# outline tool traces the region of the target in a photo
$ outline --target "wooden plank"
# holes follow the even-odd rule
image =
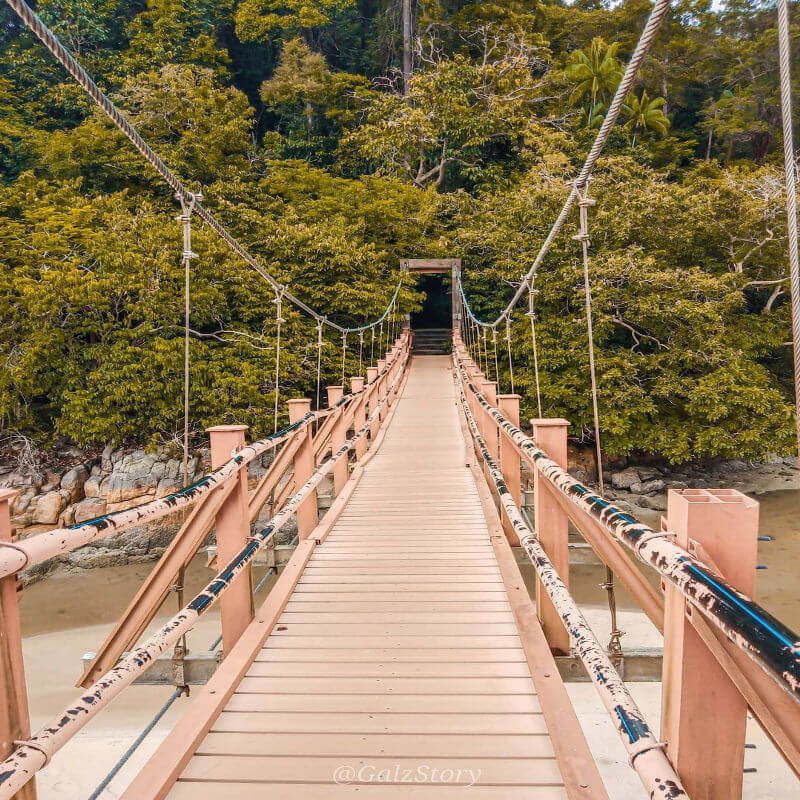
[[[460,786],[451,786],[416,784],[411,786],[311,784],[305,783],[269,784],[215,781],[211,782],[180,781],[170,795],[170,800],[218,800],[232,798],[239,800],[287,800],[338,800],[342,798],[358,798],[362,800],[407,800],[411,791],[415,800],[463,800],[465,789]],[[477,785],[469,788],[469,800],[565,800],[566,795],[562,787],[550,786],[485,786]]]
[[[313,695],[253,694],[237,692],[229,699],[227,711],[272,712],[287,711],[296,713],[301,712],[371,713],[375,714],[390,713],[443,714],[464,713],[504,713],[527,714],[540,712],[539,702],[533,694],[493,696],[489,695],[473,695],[466,697],[451,695],[386,695],[382,694],[364,695]]]
[[[502,584],[494,581],[489,583],[463,583],[456,581],[442,583],[391,583],[392,592],[409,592],[422,593],[429,595],[436,593],[455,593],[496,594],[503,591]],[[332,583],[318,584],[314,582],[309,582],[305,584],[299,584],[294,595],[301,600],[304,595],[324,592],[339,593],[343,591],[342,587]],[[371,594],[380,593],[380,584],[355,584],[346,586],[348,594],[357,592]]]
[[[411,662],[447,662],[468,664],[474,662],[502,662],[525,661],[524,652],[520,646],[516,648],[497,648],[488,646],[475,648],[437,648],[435,640],[432,647],[417,649],[401,650],[389,647],[364,649],[336,647],[319,649],[302,647],[292,647],[290,642],[283,648],[263,648],[256,657],[256,661],[324,661],[371,662],[377,659],[396,663]]]
[[[372,612],[368,611],[356,612],[339,611],[285,612],[281,617],[280,624],[313,624],[331,622],[342,624],[358,624],[384,622],[389,624],[402,623],[470,624],[471,625],[513,623],[514,618],[510,611],[496,612],[440,612],[408,611]]]
[[[295,678],[247,676],[238,685],[237,693],[301,695],[322,694],[347,695],[371,695],[383,692],[400,695],[499,695],[516,695],[535,692],[530,678],[480,678],[424,677],[412,676],[395,678],[391,677],[299,677]]]
[[[425,677],[492,678],[501,677],[512,678],[529,677],[529,671],[524,661],[508,662],[400,662],[387,660],[382,662],[338,662],[294,661],[290,662],[256,661],[251,666],[247,676],[278,677],[294,678],[299,677],[373,677],[377,676],[396,677],[418,676]]]
[[[548,735],[494,735],[391,734],[295,733],[216,732],[212,731],[197,750],[198,754],[209,755],[337,756],[343,758],[356,756],[375,757],[424,758],[433,754],[438,758],[554,758]]]
[[[332,713],[318,712],[306,714],[268,711],[262,712],[245,712],[226,710],[219,716],[214,724],[214,731],[261,732],[287,733],[294,732],[306,733],[310,732],[355,733],[361,734],[390,732],[394,733],[459,735],[470,734],[494,734],[499,735],[548,733],[543,716],[539,713],[519,714],[479,713],[434,714],[381,713],[377,715],[368,713]]]
[[[420,623],[384,622],[356,623],[321,621],[289,624],[279,619],[278,626],[272,635],[277,638],[287,638],[332,635],[346,637],[365,637],[378,636],[411,637],[447,636],[452,637],[487,637],[515,636],[517,628],[513,622],[474,625],[467,623],[456,624],[442,623]]]
[[[400,607],[390,602],[373,603],[349,601],[326,602],[324,607],[318,602],[305,602],[299,598],[291,600],[287,606],[287,610],[308,613],[341,611],[346,612],[368,611],[379,612],[411,611],[437,613],[452,613],[469,611],[476,612],[487,612],[506,611],[511,609],[507,599],[488,602],[454,602],[450,601],[446,603],[406,602]]]
[[[198,755],[190,763],[182,776],[182,780],[253,781],[264,783],[290,781],[299,777],[309,783],[331,783],[336,769],[342,767],[342,759],[337,757],[277,756],[210,756]],[[559,785],[561,780],[555,759],[447,759],[425,758],[425,768],[460,771],[459,779],[450,781],[454,785],[468,786],[479,780],[485,784],[500,785]],[[414,770],[420,767],[419,759],[397,759],[373,758],[370,764],[376,771],[386,770],[390,778],[382,783],[399,783],[394,778],[396,768]],[[415,782],[409,781],[412,790]]]
[[[466,592],[450,591],[431,592],[427,591],[410,591],[395,591],[376,592],[370,591],[304,591],[295,593],[295,597],[308,601],[328,602],[337,600],[341,601],[378,602],[383,601],[400,603],[409,602],[434,602],[441,603],[445,602],[494,601],[506,600],[505,592],[483,591]]]

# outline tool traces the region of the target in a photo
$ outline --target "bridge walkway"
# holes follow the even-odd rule
[[[405,389],[380,450],[368,464],[349,502],[325,541],[314,549],[273,629],[169,792],[170,800],[243,800],[346,797],[460,797],[469,783],[469,798],[545,800],[578,797],[605,798],[593,761],[582,767],[596,793],[568,792],[554,748],[509,597],[473,471],[466,467],[467,455],[447,356],[415,357]],[[571,770],[577,754],[590,758],[573,712],[563,713],[555,699],[550,722],[559,717],[561,738],[567,737]],[[553,664],[546,646],[538,651]],[[522,582],[512,562],[519,591]]]

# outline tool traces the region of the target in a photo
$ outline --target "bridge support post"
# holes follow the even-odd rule
[[[511,496],[518,508],[521,506],[521,463],[519,455],[502,430],[499,430],[500,463],[504,480]],[[519,428],[519,407],[521,396],[517,394],[504,394],[498,396],[499,412],[514,425]],[[519,546],[520,542],[516,532],[504,513],[502,519],[503,527],[510,545]]]
[[[537,469],[534,474],[534,493],[535,527],[540,543],[553,564],[558,574],[567,586],[569,585],[568,518],[555,496],[555,490]],[[569,421],[561,418],[543,419],[531,419],[534,439],[539,447],[546,452],[551,459],[563,468],[567,468],[567,432]],[[562,621],[540,581],[536,580],[536,597],[537,613],[550,648],[556,654],[564,655],[570,653],[570,639]]]
[[[0,579],[0,760],[5,759],[14,749],[14,741],[25,740],[31,736],[18,606],[17,575],[13,574]],[[10,505],[19,492],[12,489],[0,489],[0,543],[13,541],[10,520]],[[35,778],[15,794],[15,800],[36,800]]]
[[[237,485],[219,509],[216,517],[217,557],[219,565],[224,565],[243,548],[250,533],[248,502],[248,470],[246,464],[240,468],[236,478]],[[254,608],[251,587],[251,567],[249,563],[233,580],[227,590],[220,599],[220,611],[223,640],[223,652],[226,657],[254,617]],[[217,469],[229,461],[233,453],[245,447],[245,433],[249,427],[245,425],[222,425],[207,429],[210,439],[212,469]]]
[[[697,613],[674,586],[666,585],[665,608],[661,738],[668,743],[667,752],[692,800],[741,800],[747,706],[746,701],[715,657],[707,648],[692,624],[692,615]],[[757,550],[759,503],[734,489],[695,490],[669,491],[667,528],[677,535],[677,543],[710,564],[737,589],[750,596],[754,593]]]
[[[315,468],[314,452],[311,426],[307,425],[303,434],[305,439],[298,449],[294,456],[294,470],[295,492],[301,488],[310,478]],[[300,505],[296,513],[299,540],[305,540],[318,523],[318,505],[316,488],[314,489]],[[290,424],[297,422],[311,411],[311,401],[308,397],[288,400]]]
[[[344,410],[340,408],[333,413],[337,415],[337,420],[331,432],[331,446],[332,454],[336,453],[346,441],[346,423]],[[335,465],[333,471],[334,495],[338,496],[348,479],[348,463],[347,458],[343,457]],[[343,398],[343,386],[327,386],[328,407],[333,407]]]
[[[356,405],[354,411],[353,427],[355,431],[359,431],[364,424],[366,419],[366,397],[362,396],[355,401]],[[356,457],[359,461],[367,452],[367,441],[365,436],[357,440],[355,447]],[[364,377],[351,377],[351,393],[363,391],[365,382]]]

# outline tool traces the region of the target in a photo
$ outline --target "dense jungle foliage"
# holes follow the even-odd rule
[[[206,205],[293,293],[340,323],[356,324],[379,315],[394,290],[400,257],[462,257],[467,291],[478,314],[494,318],[533,259],[585,155],[650,9],[647,0],[413,2],[413,76],[403,87],[402,0],[43,0],[35,7],[177,174],[206,197]],[[705,0],[677,0],[659,35],[596,171],[589,222],[604,444],[609,454],[650,453],[677,461],[710,456],[753,457],[792,450],[791,353],[774,6],[754,0],[732,0],[716,10]],[[59,438],[82,445],[128,440],[158,443],[181,435],[183,283],[178,205],[162,182],[3,4],[0,12],[0,425],[7,436],[25,436],[45,445]],[[275,297],[264,281],[198,222],[194,227],[191,418],[197,439],[206,425],[242,420],[258,435],[270,430],[274,385]],[[568,417],[577,436],[588,436],[591,411],[576,213],[555,244],[535,282],[544,414]],[[315,328],[302,314],[284,307],[282,395],[313,395],[316,374]],[[514,316],[515,377],[527,417],[535,411],[529,322],[524,302]],[[339,383],[341,340],[330,333],[325,339],[323,383]],[[418,308],[422,295],[407,285],[399,296],[402,311]],[[357,371],[357,342],[352,337],[347,372]]]

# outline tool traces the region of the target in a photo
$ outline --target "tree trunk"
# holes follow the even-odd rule
[[[413,70],[412,51],[413,28],[412,5],[411,7],[412,0],[402,0],[403,53],[403,67],[404,93],[408,95]]]
[[[707,141],[705,161],[709,161],[711,156],[711,152],[713,140],[713,129],[709,129]]]

